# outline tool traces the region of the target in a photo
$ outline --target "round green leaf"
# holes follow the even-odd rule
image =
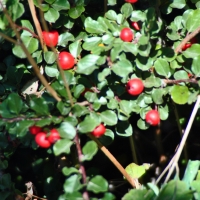
[[[75,174],[66,179],[65,183],[64,184],[64,191],[69,194],[71,194],[75,193],[75,192],[80,190],[83,186],[80,181],[81,177],[80,175]]]
[[[57,156],[63,153],[69,154],[70,152],[70,148],[73,143],[74,142],[68,139],[61,139],[59,140],[54,144],[53,149],[55,155]]]
[[[200,14],[200,8],[197,9],[192,11],[188,16],[186,23],[186,27],[189,33],[190,32],[191,32],[198,28],[200,25],[200,20],[199,22]]]
[[[55,62],[56,58],[56,57],[55,53],[51,51],[48,51],[44,53],[44,58],[48,65],[49,64],[53,64]]]
[[[115,74],[121,77],[128,76],[129,74],[129,73],[133,72],[133,67],[130,61],[126,60],[121,60],[112,65],[112,69]]]
[[[95,193],[106,192],[108,189],[108,183],[102,176],[98,175],[94,177],[88,182],[87,186],[87,190],[91,191]]]
[[[70,7],[70,5],[68,1],[64,0],[55,0],[55,2],[51,5],[54,9],[58,11],[63,10],[68,10]]]
[[[57,70],[57,65],[50,65],[52,66],[46,65],[45,68],[45,73],[50,77],[58,77],[60,73],[58,69]]]
[[[155,61],[154,66],[156,71],[159,75],[169,78],[171,75],[169,64],[165,59],[159,58]]]
[[[184,104],[188,102],[188,99],[190,94],[188,88],[189,87],[184,86],[174,85],[173,87],[172,85],[171,93],[171,97],[175,103],[180,104]]]
[[[58,128],[59,133],[62,138],[71,139],[71,140],[75,137],[76,133],[76,131],[74,127],[74,126],[67,122],[63,122],[59,125],[61,126]]]
[[[57,19],[58,19],[60,15],[58,11],[52,8],[51,8],[46,12],[45,11],[44,16],[45,20],[51,23],[55,23]]]
[[[116,125],[118,120],[117,117],[116,113],[115,112],[110,110],[105,110],[107,111],[102,112],[100,115],[103,122],[107,125],[111,126]]]
[[[92,116],[91,115],[87,115],[89,116],[86,116],[84,120],[78,125],[78,130],[82,133],[88,133],[93,131],[96,127],[97,126],[99,125],[99,120],[98,120]]]
[[[92,159],[97,152],[98,151],[98,147],[96,143],[97,142],[92,141],[88,141],[83,147],[82,149],[83,155],[82,161],[88,160],[87,161]]]
[[[72,8],[71,8],[68,13],[71,18],[76,19],[85,11],[85,8],[82,6],[76,6]]]
[[[69,41],[74,41],[74,37],[71,33],[67,32],[63,33],[59,35],[58,44],[59,45],[63,47],[67,47],[65,46],[67,45]]]
[[[71,54],[72,54],[74,58],[77,58],[80,54],[82,50],[82,46],[81,48],[82,42],[79,40],[78,40],[74,42],[69,45],[69,50]]]
[[[77,69],[76,72],[82,74],[88,75],[90,74],[97,68],[96,63],[99,58],[99,56],[97,55],[88,55],[84,56],[81,60],[80,59],[77,65]]]

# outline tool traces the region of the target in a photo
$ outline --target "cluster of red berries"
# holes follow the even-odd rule
[[[38,126],[32,125],[34,126],[29,127],[29,132],[34,135],[35,135],[35,140],[36,144],[39,144],[37,145],[43,148],[48,148],[57,141],[60,140],[60,136],[59,132],[55,129],[51,129],[48,133],[42,130],[42,128]]]
[[[74,57],[69,52],[63,51],[64,52],[60,52],[58,58],[59,63],[60,67],[64,70],[67,70],[73,68],[75,63]],[[54,30],[48,32],[47,31],[43,31],[42,33],[44,42],[48,47],[53,47],[57,46],[58,42],[59,36],[58,32]]]
[[[134,79],[129,80],[126,85],[126,89],[129,94],[133,96],[136,96],[142,93],[144,89],[144,85],[141,79],[137,78],[132,78]],[[156,110],[151,110],[147,112],[145,118],[146,122],[151,125],[154,126],[158,125],[160,123],[160,119],[159,112]]]

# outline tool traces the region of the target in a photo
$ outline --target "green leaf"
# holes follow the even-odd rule
[[[183,104],[187,103],[189,96],[189,92],[188,87],[184,86],[174,85],[173,87],[172,85],[171,93],[171,97],[175,103],[179,104]]]
[[[129,164],[128,166],[126,166],[125,170],[129,175],[130,177],[131,175],[131,178],[137,179],[143,176],[146,172],[146,170],[144,166],[142,165],[140,166],[134,163]]]
[[[146,14],[140,10],[134,10],[131,15],[131,19],[130,17],[131,21],[137,21],[135,22],[142,21],[146,20]]]
[[[41,98],[33,97],[32,97],[30,101],[30,108],[36,112],[36,114],[41,116],[42,115],[47,115],[49,114],[49,110],[48,105],[44,98],[40,97]]]
[[[44,53],[44,58],[48,65],[49,64],[53,64],[55,62],[56,58],[56,57],[55,53],[51,51],[48,51]]]
[[[130,189],[132,190],[128,190],[130,191],[122,197],[122,200],[129,200],[133,198],[134,196],[134,200],[140,200],[144,199],[146,200],[150,200],[154,199],[154,195],[155,196],[153,192],[153,191],[145,189]]]
[[[150,77],[145,80],[144,85],[146,88],[156,87],[160,87],[162,82],[160,81],[162,80],[158,78],[153,75],[150,76]]]
[[[46,65],[45,68],[45,73],[50,77],[58,77],[60,73],[58,69],[57,70],[57,65],[55,64],[51,65]]]
[[[170,7],[180,9],[184,8],[186,4],[185,0],[173,0],[173,3],[170,4]]]
[[[12,93],[8,96],[7,101],[7,108],[10,112],[11,113],[17,115],[19,115],[23,107],[23,103],[19,95],[15,93]]]
[[[62,138],[71,139],[71,140],[75,137],[76,133],[76,131],[74,127],[74,126],[67,122],[63,122],[59,125],[61,126],[57,129],[59,133]]]
[[[80,123],[79,122],[78,129],[81,133],[87,133],[91,132],[100,124],[99,120],[98,120],[91,115],[87,115],[84,120]]]
[[[59,140],[54,144],[53,149],[55,155],[57,156],[63,153],[69,154],[70,152],[70,147],[71,147],[73,143],[74,142],[68,139],[61,139]]]
[[[112,71],[117,75],[121,77],[125,77],[128,76],[132,71],[133,73],[133,67],[130,61],[126,60],[121,60],[117,62],[112,65]]]
[[[171,72],[170,69],[169,64],[166,60],[166,59],[159,58],[155,61],[154,65],[155,69],[158,74],[167,78],[168,78],[171,76]]]
[[[188,79],[188,73],[187,72],[183,70],[180,70],[174,73],[174,77],[176,80],[183,79]]]
[[[17,1],[12,2],[14,3],[11,7],[10,5],[8,9],[12,15],[12,20],[15,21],[20,17],[22,16],[25,11],[24,9],[24,5],[21,3]]]
[[[71,33],[67,32],[63,33],[59,35],[58,45],[63,47],[67,47],[65,46],[67,45],[69,41],[74,41],[74,37]]]
[[[69,168],[65,166],[65,167],[62,168],[62,173],[66,176],[68,176],[74,173],[80,173],[79,170],[73,167],[69,167]]]
[[[98,175],[94,177],[88,182],[87,186],[87,190],[91,191],[95,193],[106,192],[108,189],[108,183],[102,176]]]
[[[44,16],[45,20],[51,23],[55,23],[57,19],[58,19],[60,15],[58,11],[52,8],[51,8],[46,12],[45,11]]]
[[[120,136],[127,137],[131,136],[133,134],[133,130],[131,124],[127,121],[118,121],[118,122],[115,128],[116,128],[116,134]]]
[[[115,112],[110,110],[106,110],[106,111],[101,112],[100,116],[101,116],[102,121],[107,125],[111,126],[116,125],[118,120],[117,117],[116,113]]]
[[[71,108],[71,107],[61,101],[59,101],[56,106],[57,106],[57,107],[61,114],[65,116],[66,115],[70,112]]]
[[[89,113],[88,109],[84,106],[83,106],[76,104],[75,104],[72,109],[73,114],[78,117],[80,117]]]
[[[26,36],[24,36],[20,39],[22,39],[22,41],[29,52],[31,54],[37,50],[38,48],[38,39],[36,39],[32,37]],[[15,55],[20,58],[25,58],[27,57],[23,50],[22,49],[20,45],[15,45],[13,49],[12,50],[14,55]]]
[[[183,177],[182,180],[183,181],[187,184],[188,188],[188,190],[192,182],[195,178],[198,172],[198,170],[200,166],[200,161],[196,160],[196,161],[189,160],[187,166]]]
[[[192,32],[200,26],[200,20],[199,22],[200,13],[200,9],[196,9],[189,13],[186,23],[186,27],[188,31],[188,32]]]
[[[16,128],[17,136],[20,137],[24,137],[27,133],[28,128],[34,124],[34,122],[30,120],[22,120],[24,121],[20,121],[16,123]]]
[[[196,75],[195,76],[199,77],[200,75],[200,65],[199,67],[200,60],[200,56],[196,56],[198,57],[193,58],[192,65],[191,70],[192,68],[192,72]]]
[[[87,17],[85,20],[84,25],[87,32],[91,33],[95,33],[99,34],[97,33],[102,33],[106,32],[105,28],[97,21],[93,20],[91,17]]]
[[[86,161],[88,161],[92,159],[97,152],[98,151],[98,147],[96,142],[92,141],[88,141],[83,147],[82,149],[83,155],[82,161],[88,160]]]
[[[194,58],[198,56],[200,56],[200,45],[198,44],[193,44],[192,46],[185,51],[183,51],[183,55],[187,58]]]
[[[71,54],[72,54],[74,58],[77,58],[80,54],[82,50],[82,46],[81,48],[82,44],[83,43],[79,40],[78,40],[74,42],[69,45],[69,50]]]
[[[122,5],[124,6],[121,7],[121,12],[124,16],[125,15],[126,18],[128,18],[131,14],[133,10],[133,8],[131,4],[130,3],[126,3]]]
[[[177,200],[185,200],[192,199],[193,195],[193,191],[187,190],[187,186],[185,182],[177,180],[172,180],[166,184],[162,189],[160,192],[159,196],[158,196],[157,200],[164,200],[162,199],[170,200],[171,198],[172,197]]]
[[[80,190],[83,186],[80,181],[81,177],[80,175],[75,174],[66,179],[65,183],[64,184],[64,191],[67,193],[73,193]]]
[[[152,98],[155,104],[162,104],[163,102],[163,95],[165,94],[165,90],[164,90],[160,88],[158,89],[153,89],[152,94]]]
[[[108,5],[112,6],[117,4],[116,0],[108,0]]]
[[[121,48],[124,52],[129,52],[136,56],[138,52],[138,45],[133,43],[127,42],[123,42]]]
[[[159,105],[158,109],[161,121],[162,120],[166,120],[168,118],[169,114],[169,109],[167,103],[165,106]]]
[[[68,13],[71,18],[76,19],[85,11],[85,8],[82,6],[76,6],[72,8],[71,8]]]
[[[84,43],[83,44],[83,49],[90,51],[91,50],[94,48],[97,48],[101,41],[101,37],[89,37],[91,38],[86,38]]]
[[[97,67],[96,65],[97,61],[99,58],[99,56],[97,55],[88,55],[84,56],[81,60],[80,59],[77,65],[77,69],[76,72],[82,74],[88,75],[92,73]]]
[[[105,13],[105,17],[111,20],[116,21],[117,19],[117,15],[115,11],[114,10],[110,10]]]
[[[141,119],[140,118],[137,122],[138,129],[139,127],[141,130],[145,130],[149,128],[151,126],[147,123],[145,123],[147,122]]]
[[[62,0],[55,0],[55,2],[51,5],[54,9],[58,11],[63,10],[68,10],[70,7],[70,5],[68,1]]]
[[[7,168],[8,166],[8,161],[6,160],[0,160],[0,169],[3,170]]]
[[[30,30],[34,32],[34,30],[32,24],[31,25],[30,21],[26,20],[21,20],[21,23],[23,27],[25,27]],[[32,35],[29,31],[25,30],[24,29],[21,35],[22,36],[27,36],[32,37]]]

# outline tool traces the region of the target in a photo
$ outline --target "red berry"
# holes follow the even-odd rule
[[[140,29],[140,28],[137,22],[132,22],[131,24],[134,29],[139,31]]]
[[[144,88],[144,86],[142,80],[137,78],[133,78],[135,79],[132,79],[127,82],[126,89],[129,94],[133,96],[137,96],[137,95],[141,94]]]
[[[125,0],[126,2],[131,3],[135,3],[139,0]]]
[[[157,110],[151,110],[149,111],[148,111],[145,117],[146,122],[153,126],[155,126],[159,124],[160,122],[160,118],[159,114]]]
[[[120,35],[121,40],[125,41],[126,42],[131,42],[133,39],[134,35],[131,29],[129,28],[125,28],[121,30]]]
[[[74,57],[68,52],[61,52],[59,55],[59,63],[62,69],[65,70],[73,68],[73,67],[75,63]]]
[[[43,36],[44,42],[48,47],[53,47],[57,46],[58,40],[59,35],[57,31],[53,30],[54,31],[50,31],[48,32],[44,31],[42,32]]]
[[[187,43],[182,47],[182,51],[184,51],[193,45],[191,43]]]
[[[42,128],[38,126],[32,125],[34,126],[29,127],[29,132],[34,135],[42,131]]]
[[[93,135],[98,138],[103,135],[105,134],[106,130],[105,126],[102,124],[101,124],[95,128],[91,133]]]
[[[39,132],[35,137],[35,142],[41,147],[45,148],[49,148],[51,145],[50,141],[48,140],[47,135],[45,132]]]
[[[50,143],[54,143],[58,140],[60,140],[60,136],[59,132],[55,129],[51,129],[53,130],[50,130],[50,135],[48,136],[48,140]]]

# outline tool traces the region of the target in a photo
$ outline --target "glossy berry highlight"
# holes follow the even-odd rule
[[[141,94],[144,89],[144,85],[141,79],[135,78],[130,80],[129,80],[126,85],[126,89],[129,94],[133,96],[137,96],[137,95]]]
[[[156,126],[160,123],[160,119],[159,112],[156,110],[152,110],[148,111],[145,117],[146,122],[152,126]]]

